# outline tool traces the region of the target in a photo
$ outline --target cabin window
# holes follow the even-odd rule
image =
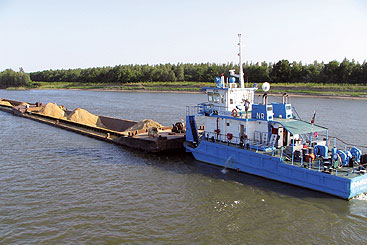
[[[221,101],[222,105],[224,102],[224,98],[225,97],[221,96]]]
[[[270,105],[268,108],[267,106],[267,111],[272,111],[272,107]]]
[[[208,92],[208,102],[213,102],[213,93],[212,92]]]
[[[286,110],[291,110],[291,106],[289,105],[287,105],[286,108]]]
[[[233,104],[233,99],[230,99],[230,104]]]
[[[220,94],[218,93],[214,93],[214,98],[213,98],[215,103],[219,103],[220,101]]]
[[[230,124],[231,123],[227,122],[227,126],[230,126]]]

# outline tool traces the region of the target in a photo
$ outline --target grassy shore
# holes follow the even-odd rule
[[[82,83],[60,82],[49,83],[43,82],[33,82],[31,86],[32,89],[74,89],[97,90],[135,91],[147,91],[190,92],[200,92],[202,87],[211,87],[216,85],[212,82],[208,83],[202,82],[144,82],[138,83],[116,84],[94,83]],[[325,96],[356,97],[367,98],[367,85],[334,84],[299,83],[295,84],[279,83],[272,83],[270,93],[275,94],[280,94],[285,92],[289,94],[309,95],[316,96]],[[10,89],[28,89],[23,87],[18,88],[7,88]],[[247,85],[251,87],[254,85],[250,83]],[[259,92],[261,92],[261,83],[260,86]]]

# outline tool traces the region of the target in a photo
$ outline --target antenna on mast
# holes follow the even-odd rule
[[[240,33],[238,34],[239,40],[239,44],[238,42],[239,50],[239,55],[238,53],[239,57],[239,77],[240,87],[243,88],[244,88],[244,78],[242,62],[242,37],[241,39],[242,34]]]

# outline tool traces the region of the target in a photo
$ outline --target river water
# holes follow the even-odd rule
[[[220,168],[202,163],[185,154],[167,154],[161,155],[147,154],[103,142],[9,114],[0,111],[0,244],[14,244],[35,243],[40,244],[77,243],[108,244],[128,243],[135,244],[158,243],[181,244],[260,244],[269,243],[334,244],[338,243],[367,244],[367,198],[362,198],[346,201],[324,194],[242,173],[230,171],[223,175]],[[71,109],[81,107],[95,114],[134,120],[153,119],[167,126],[185,117],[185,105],[194,105],[207,99],[201,94],[110,92],[55,90],[10,91],[0,90],[0,97],[10,99],[31,102],[55,102]],[[316,123],[328,127],[331,135],[336,135],[343,140],[366,146],[367,100],[326,99],[322,98],[293,98],[292,102],[303,120],[310,120],[316,109]],[[269,98],[274,101],[279,98]]]

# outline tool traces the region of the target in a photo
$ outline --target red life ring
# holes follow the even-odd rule
[[[227,137],[229,141],[232,140],[233,136],[233,134],[229,133],[228,132]]]
[[[232,112],[232,117],[237,117],[238,115],[238,113],[236,109],[233,109]]]

